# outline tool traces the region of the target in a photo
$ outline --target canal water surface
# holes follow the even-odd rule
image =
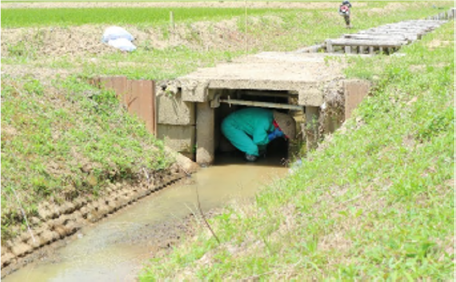
[[[198,213],[197,189],[203,212],[226,205],[229,201],[250,198],[262,187],[283,176],[287,173],[287,168],[280,164],[280,157],[271,157],[261,159],[255,163],[247,163],[238,157],[233,156],[220,158],[214,165],[200,170],[189,178],[166,188],[159,192],[151,195],[105,219],[91,226],[85,227],[65,242],[64,246],[57,249],[50,255],[19,270],[3,278],[3,282],[24,281],[38,282],[43,281],[134,281],[143,265],[155,250],[153,241],[166,234],[157,234],[157,230],[166,233],[166,223],[180,221],[186,216],[192,213]]]

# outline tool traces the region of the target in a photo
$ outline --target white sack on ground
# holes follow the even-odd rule
[[[114,47],[123,51],[132,51],[136,50],[136,46],[133,44],[128,39],[122,38],[118,38],[120,39],[110,40],[108,41],[108,45]]]
[[[111,26],[106,29],[103,35],[102,40],[105,43],[109,42],[111,40],[115,40],[121,38],[128,39],[126,40],[133,41],[134,39],[134,37],[127,31],[123,28],[116,26]]]

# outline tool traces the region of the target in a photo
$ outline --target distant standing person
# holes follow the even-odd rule
[[[273,110],[258,108],[243,108],[228,115],[223,121],[221,127],[223,135],[238,149],[244,153],[246,161],[256,161],[261,151],[265,150],[268,143],[277,138],[283,137],[291,139],[294,139],[296,134],[296,122],[290,115]]]
[[[346,24],[346,28],[351,28],[350,15],[350,9],[352,6],[350,2],[348,1],[343,1],[339,8],[339,14],[344,17],[345,22]]]

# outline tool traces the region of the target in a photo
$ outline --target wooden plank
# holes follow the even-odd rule
[[[376,32],[372,31],[360,31],[359,34],[374,34],[393,35],[403,35],[407,37],[417,38],[414,40],[421,39],[424,34],[420,34],[404,32],[392,31],[385,31],[381,32],[377,31]]]
[[[381,27],[376,27],[369,29],[371,30],[375,29],[376,30],[396,30],[407,31],[411,31],[416,32],[414,31],[425,32],[427,31],[431,28],[421,27],[410,27],[392,26],[379,26]]]
[[[390,24],[382,25],[383,26],[402,26],[421,27],[436,27],[444,23],[446,21],[432,20],[428,20],[430,21],[422,22],[403,22],[394,24]]]
[[[315,53],[322,49],[324,45],[322,44],[317,44],[319,45],[308,46],[310,47],[305,47],[296,51],[296,53]]]
[[[132,88],[133,96],[137,98],[133,103],[132,108],[137,115],[145,122],[147,128],[150,133],[155,134],[155,130],[154,101],[154,85],[153,81],[149,80],[136,80],[132,82]]]
[[[405,36],[409,36],[412,35],[416,36],[416,35],[420,34],[420,33],[409,31],[402,30],[386,29],[378,30],[380,29],[371,29],[367,30],[363,30],[358,32],[358,34],[385,34],[383,35],[390,34],[401,34]]]
[[[442,24],[446,22],[445,20],[436,21],[428,20],[406,20],[408,21],[403,21],[399,23],[409,23],[419,25],[433,25]]]
[[[139,98],[140,100],[140,96],[139,94],[141,90],[141,86],[139,85],[137,80],[128,80],[127,83],[128,93],[126,99],[128,112],[131,114],[136,114],[139,118],[140,107],[140,103]]]
[[[397,28],[421,28],[425,29],[430,28],[435,28],[441,25],[438,21],[432,21],[432,22],[424,24],[414,23],[395,24],[390,24],[379,26],[381,27],[385,27],[392,28],[390,27]]]
[[[407,32],[395,30],[385,30],[381,31],[377,30],[369,30],[367,31],[362,31],[358,32],[361,34],[370,33],[385,34],[389,34],[393,35],[400,34],[408,36],[415,36],[419,39],[421,39],[423,35],[427,34],[425,33]]]
[[[144,122],[148,131],[156,136],[157,130],[156,119],[155,86],[155,82],[151,80],[129,80],[124,76],[118,76],[116,77],[104,77],[94,78],[89,81],[92,84],[104,89],[111,90],[115,92],[121,102],[126,105],[128,112],[137,116]]]
[[[125,95],[127,92],[127,78],[124,76],[119,76],[115,77],[112,77],[111,80],[110,84],[112,88],[115,92],[120,101],[124,104],[126,104],[125,101]]]
[[[89,84],[93,85],[94,86],[99,88],[100,86],[100,78],[98,77],[94,77],[90,79],[89,80]]]
[[[413,41],[418,39],[419,38],[415,35],[406,35],[401,33],[395,34],[390,34],[370,33],[364,33],[360,34],[347,34],[343,35],[343,38],[350,38],[362,40],[371,39],[369,40],[380,39],[389,39],[402,40],[406,40]]]
[[[407,43],[407,41],[399,40],[392,40],[386,41],[379,40],[375,41],[367,40],[345,39],[333,39],[329,41],[331,41],[331,45],[334,46],[370,46],[381,47],[379,46],[386,47],[396,47],[404,45],[408,44]]]
[[[349,119],[354,109],[356,109],[362,101],[368,94],[371,87],[372,86],[370,82],[359,80],[345,80],[343,83],[345,101],[344,105],[345,111],[345,120]]]
[[[423,34],[428,33],[428,31],[421,29],[409,29],[391,28],[375,28],[367,30],[371,32],[385,33],[398,32],[416,34]]]
[[[112,81],[110,77],[100,77],[98,81],[99,81],[99,87],[103,89],[109,90],[113,90],[113,88]]]

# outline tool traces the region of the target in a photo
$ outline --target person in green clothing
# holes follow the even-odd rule
[[[260,149],[265,148],[268,143],[277,138],[282,137],[290,139],[294,139],[296,134],[296,122],[290,115],[273,110],[258,108],[243,108],[228,115],[222,122],[221,129],[224,136],[238,149],[244,153],[247,161],[256,161],[260,153]]]

